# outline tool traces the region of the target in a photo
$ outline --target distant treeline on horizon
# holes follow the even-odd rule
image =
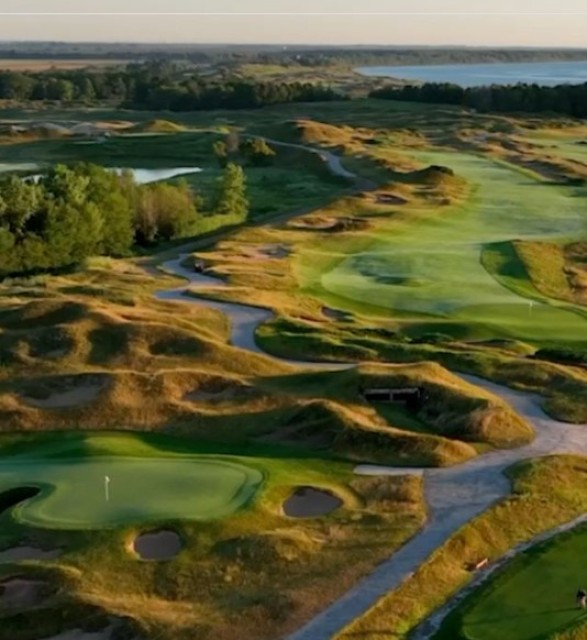
[[[241,77],[226,68],[213,78],[172,62],[159,61],[140,64],[130,64],[125,67],[65,71],[25,72],[10,71],[0,72],[0,100],[19,102],[55,102],[66,103],[79,102],[91,106],[110,104],[118,107],[138,110],[182,112],[221,109],[249,109],[281,104],[321,102],[354,99],[342,89],[334,89],[325,84],[295,81],[265,82]],[[549,112],[583,118],[587,116],[587,83],[576,85],[541,86],[536,84],[495,85],[465,88],[452,83],[425,83],[412,85],[391,84],[371,90],[369,97],[379,99],[464,106],[487,112],[519,112],[534,113]]]
[[[429,46],[331,46],[301,45],[171,44],[145,43],[70,43],[48,42],[0,42],[0,59],[105,59],[134,61],[153,60],[183,60],[198,64],[227,64],[244,62],[266,64],[292,64],[308,66],[341,65],[355,66],[366,65],[421,65],[461,63],[557,61],[587,60],[587,48],[524,48]]]
[[[400,87],[392,85],[374,90],[369,95],[373,98],[400,101],[461,106],[475,109],[482,112],[507,113],[556,113],[579,118],[587,118],[587,83],[575,85],[565,84],[554,86],[542,86],[534,84],[496,85],[465,88],[455,84],[445,83],[424,83],[426,84]]]

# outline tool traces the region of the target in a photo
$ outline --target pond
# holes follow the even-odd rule
[[[153,168],[130,168],[114,167],[110,169],[119,174],[125,171],[130,171],[138,184],[146,184],[161,181],[169,180],[177,177],[201,172],[202,168],[194,167]],[[0,173],[15,172],[38,171],[41,166],[33,164],[20,164],[0,163]],[[34,180],[40,179],[40,173],[30,176]]]

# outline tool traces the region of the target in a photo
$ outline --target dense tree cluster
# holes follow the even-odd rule
[[[465,88],[451,83],[427,83],[419,86],[394,87],[390,86],[373,91],[370,95],[375,98],[414,102],[458,105],[486,112],[521,112],[532,113],[549,112],[558,113],[580,118],[587,116],[587,83],[579,85],[564,84],[552,87],[533,84],[497,85]]]
[[[55,71],[39,73],[0,72],[0,99],[20,101],[82,101],[88,103],[99,101],[113,101],[128,108],[151,110],[190,111],[194,110],[254,108],[274,104],[297,102],[327,101],[342,98],[339,94],[325,86],[308,83],[262,83],[235,79],[219,81],[208,79],[194,73],[186,75],[177,65],[162,63],[152,63],[141,65],[129,65],[126,69],[103,71]]]
[[[149,245],[196,233],[199,219],[205,215],[235,213],[244,218],[248,212],[244,175],[239,167],[228,165],[219,187],[214,210],[206,213],[199,211],[202,203],[186,182],[139,185],[130,171],[119,173],[91,164],[80,164],[70,167],[58,165],[39,178],[22,178],[12,174],[0,178],[0,275],[23,273],[64,267],[80,263],[84,258],[94,255],[126,255],[137,245]]]

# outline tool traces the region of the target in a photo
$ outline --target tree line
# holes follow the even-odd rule
[[[16,101],[81,101],[87,104],[106,101],[111,101],[123,107],[144,110],[192,111],[197,110],[254,108],[272,104],[323,101],[343,99],[341,95],[327,86],[309,83],[265,83],[234,78],[223,80],[210,79],[193,72],[187,73],[182,68],[170,63],[152,63],[137,65],[130,65],[123,69],[34,72],[20,72],[8,71],[0,72],[0,99]]]
[[[237,64],[242,63],[322,65],[326,64],[367,65],[403,65],[492,62],[519,62],[587,59],[587,50],[577,48],[541,48],[398,46],[340,46],[294,45],[286,47],[278,45],[225,45],[221,47],[210,45],[158,43],[22,42],[7,41],[0,44],[0,57],[4,59],[73,60],[125,60],[138,62],[146,60],[169,60],[200,64]]]
[[[97,255],[122,256],[130,254],[135,247],[154,245],[161,242],[191,235],[197,230],[199,221],[212,215],[246,218],[249,206],[244,173],[241,167],[231,163],[226,166],[215,197],[209,210],[203,210],[203,201],[184,180],[173,184],[160,182],[143,185],[137,183],[130,171],[118,173],[93,164],[57,165],[39,177],[22,177],[12,174],[0,177],[0,276],[62,268],[80,263],[87,257]]]
[[[372,91],[370,97],[382,99],[423,103],[456,105],[474,109],[484,112],[518,112],[533,113],[552,112],[582,118],[587,117],[587,83],[578,85],[563,84],[551,87],[533,84],[497,85],[464,88],[458,85],[447,83],[426,83],[421,85],[400,87],[388,86]]]

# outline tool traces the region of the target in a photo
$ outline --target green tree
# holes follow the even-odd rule
[[[219,164],[222,168],[226,167],[228,161],[228,157],[227,146],[225,142],[219,140],[213,143],[213,150],[214,154],[217,159]]]
[[[177,184],[155,183],[141,187],[139,202],[136,212],[137,237],[140,243],[150,244],[160,240],[168,240],[185,236],[191,233],[197,220],[197,200],[194,196],[188,184],[183,180]]]
[[[232,214],[244,220],[247,216],[249,211],[249,202],[247,198],[246,187],[246,180],[243,168],[233,163],[229,163],[225,169],[221,180],[215,208],[215,214],[226,215]]]
[[[103,221],[102,234],[99,249],[100,254],[117,256],[128,255],[134,240],[134,215],[136,182],[130,173],[119,175],[100,166],[89,164],[77,166],[77,172],[89,179],[86,191],[87,200],[92,203],[98,208]]]
[[[267,143],[263,138],[255,138],[253,139],[249,139],[242,143],[240,149],[241,153],[249,160],[252,165],[257,166],[268,166],[275,160],[276,153]]]
[[[40,206],[42,195],[42,190],[32,181],[24,180],[13,174],[0,178],[0,220],[8,227],[11,232],[18,234],[24,233],[26,226]]]

